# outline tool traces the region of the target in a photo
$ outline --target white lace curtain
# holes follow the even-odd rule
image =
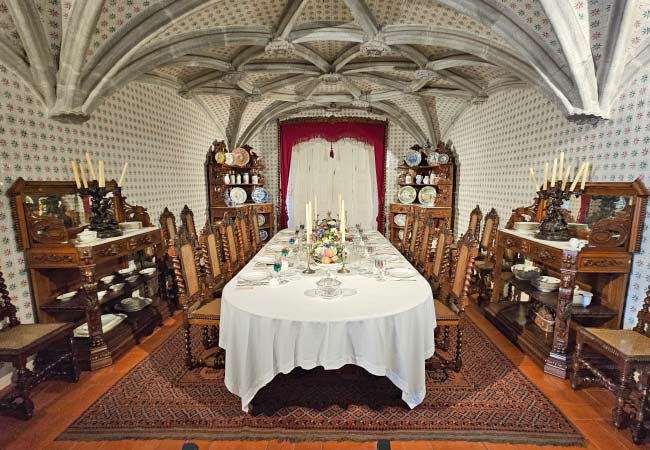
[[[351,139],[343,139],[331,144],[323,139],[313,139],[293,146],[287,193],[287,209],[290,228],[305,223],[305,205],[310,199],[314,204],[314,196],[318,198],[318,212],[321,218],[330,210],[335,219],[338,212],[338,194],[340,193],[345,201],[349,226],[360,224],[366,229],[376,229],[376,217],[378,213],[377,188],[374,155],[374,148],[366,143]],[[332,147],[334,151],[334,158],[329,157]]]

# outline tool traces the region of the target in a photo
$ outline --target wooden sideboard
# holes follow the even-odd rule
[[[567,242],[561,242],[542,240],[524,232],[508,229],[498,230],[496,242],[494,280],[491,301],[484,309],[485,315],[511,340],[518,345],[544,368],[545,372],[561,378],[567,378],[576,327],[581,326],[618,328],[622,327],[628,281],[632,266],[633,253],[639,252],[648,191],[639,180],[631,183],[587,183],[579,215],[586,217],[585,246],[579,250]],[[504,254],[512,253],[517,261],[529,260],[545,274],[560,278],[560,289],[555,292],[545,293],[534,288],[530,282],[516,279],[512,274],[504,272]],[[534,313],[542,307],[552,312],[554,320],[553,332],[546,332],[533,321]],[[587,307],[572,305],[575,286],[593,293],[592,303]],[[537,211],[527,212],[539,219]],[[521,301],[526,296],[528,301]]]
[[[113,208],[117,220],[142,221],[145,228],[126,232],[122,236],[95,240],[89,243],[78,243],[75,238],[86,226],[87,205],[77,193],[74,182],[26,181],[19,178],[8,191],[20,247],[25,251],[26,263],[29,273],[37,321],[41,323],[61,322],[88,323],[89,337],[76,338],[80,367],[85,370],[94,370],[110,365],[118,357],[132,347],[170,315],[174,307],[159,288],[163,250],[160,230],[152,226],[145,208],[128,205],[114,182],[107,182],[108,187],[117,188]],[[154,301],[139,312],[127,313],[126,319],[108,333],[103,333],[100,315],[115,312],[120,300],[131,296],[135,292]],[[137,269],[130,281],[116,272],[127,267],[131,260]],[[113,291],[100,279],[115,274],[115,278],[110,284],[124,283],[123,290]],[[77,290],[77,295],[66,301],[57,300],[58,295]],[[148,276],[137,273],[144,268],[157,268],[154,274]],[[97,291],[107,291],[100,301]]]

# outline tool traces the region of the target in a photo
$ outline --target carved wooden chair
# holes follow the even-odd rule
[[[479,243],[479,254],[476,259],[475,268],[475,277],[474,281],[476,289],[480,295],[480,299],[484,301],[489,301],[491,294],[491,277],[494,267],[494,255],[496,235],[498,228],[500,219],[496,210],[493,207],[485,217],[483,231]]]
[[[252,206],[248,206],[249,223],[251,238],[252,245],[254,249],[254,253],[257,253],[263,246],[260,236],[260,231],[259,227],[257,214],[256,209]]]
[[[406,256],[406,252],[408,248],[410,241],[411,234],[414,223],[414,216],[411,214],[406,214],[406,217],[403,229],[402,230],[402,236],[398,243],[397,243],[396,247],[402,254]]]
[[[453,364],[453,369],[458,372],[462,367],[462,339],[463,335],[462,320],[465,308],[469,301],[469,288],[475,259],[478,254],[478,243],[472,233],[468,230],[463,237],[459,239],[452,253],[451,272],[449,277],[443,277],[439,298],[434,300],[434,306],[436,318],[436,327],[443,330],[443,335],[436,348],[436,356],[444,368]],[[457,327],[456,348],[452,359],[449,349],[449,327]]]
[[[164,264],[161,264],[161,269],[159,273],[159,281],[161,286],[163,286],[163,293],[168,301],[178,305],[178,295],[174,278],[173,268],[171,262],[169,250],[173,245],[177,233],[176,218],[173,214],[166,206],[159,218],[162,241],[165,248]]]
[[[184,205],[180,215],[182,225],[185,229],[189,231],[194,240],[198,238],[194,217],[193,211],[187,206],[189,205]]]
[[[421,237],[421,241],[418,245],[416,252],[416,256],[414,265],[421,274],[425,274],[427,266],[429,262],[432,251],[432,241],[434,234],[436,220],[432,217],[427,217],[424,222]]]
[[[12,303],[1,271],[0,273],[0,325],[6,325],[0,332],[0,362],[7,362],[12,364],[16,370],[16,381],[14,389],[6,396],[0,400],[0,410],[15,413],[24,419],[30,419],[33,415],[34,405],[30,397],[31,390],[38,384],[52,377],[65,375],[73,382],[77,382],[79,378],[79,371],[75,353],[73,333],[75,323],[25,324],[21,324],[16,315],[16,308]],[[34,371],[27,368],[28,358],[33,355],[37,355],[34,366]],[[60,350],[56,345],[60,342],[65,342],[64,350]]]
[[[239,210],[236,215],[238,219],[236,221],[241,240],[241,244],[244,261],[247,262],[251,260],[256,251],[253,245],[251,235],[251,222],[250,224],[251,217],[247,210]]]
[[[182,308],[186,356],[186,364],[189,369],[207,366],[207,361],[194,354],[192,347],[191,327],[195,325],[203,328],[203,343],[205,349],[214,343],[209,334],[210,327],[219,327],[220,321],[220,310],[221,304],[220,299],[205,298],[213,296],[205,294],[208,287],[205,272],[201,270],[198,262],[202,255],[201,248],[196,239],[192,237],[191,232],[183,225],[178,230],[171,253],[177,287],[179,295],[179,300]],[[203,256],[208,262],[210,256]]]
[[[236,273],[244,267],[245,263],[241,249],[241,242],[239,234],[239,228],[236,222],[236,218],[231,217],[227,212],[220,223],[221,231],[224,260],[227,266],[230,277],[234,277]]]
[[[621,428],[630,420],[633,441],[638,445],[642,442],[646,433],[644,423],[650,407],[648,403],[649,391],[648,381],[650,377],[650,287],[649,285],[643,305],[637,316],[637,325],[631,330],[627,330],[599,328],[578,328],[576,338],[576,348],[573,360],[573,370],[571,381],[573,389],[578,389],[584,384],[597,384],[605,387],[616,395],[616,406],[612,412],[614,427]],[[629,395],[636,390],[638,395]]]
[[[434,294],[438,293],[444,277],[448,277],[450,248],[453,241],[453,235],[448,226],[447,221],[444,221],[440,227],[433,230],[431,242],[432,251],[430,264],[427,267],[424,276],[431,284]]]
[[[410,228],[410,235],[408,241],[408,245],[404,253],[409,262],[414,263],[420,241],[421,241],[422,233],[424,226],[424,220],[425,216],[420,211],[416,211],[412,224]]]
[[[479,238],[480,226],[483,214],[478,204],[471,212],[468,227],[468,231],[471,232],[475,239],[478,240]]]

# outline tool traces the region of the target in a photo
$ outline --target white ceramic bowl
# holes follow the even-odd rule
[[[523,264],[516,264],[511,267],[512,274],[513,273],[517,279],[522,280],[531,280],[540,276],[541,272],[541,269],[537,267]]]
[[[98,299],[101,301],[105,295],[106,295],[108,291],[106,290],[101,290],[103,291],[98,291],[97,294]]]
[[[128,268],[118,270],[118,273],[121,275],[127,275],[131,273],[136,269],[132,267],[126,267]]]
[[[138,280],[139,276],[138,275],[134,275],[126,278],[124,279],[129,283],[133,283]]]
[[[241,279],[248,282],[258,282],[266,280],[269,276],[269,273],[265,271],[253,271],[249,272],[243,273],[240,276]]]
[[[125,283],[119,283],[109,287],[110,290],[114,292],[117,292],[123,289],[125,285]]]
[[[100,279],[103,283],[108,284],[109,284],[115,279],[115,275],[109,275],[111,276],[107,276]]]
[[[157,269],[152,267],[150,268],[143,269],[138,272],[142,275],[147,276],[151,276],[155,273]]]
[[[141,229],[143,228],[142,222],[138,221],[134,222],[123,222],[118,224],[119,228],[124,231],[131,231]]]
[[[61,301],[67,301],[73,298],[77,293],[77,291],[73,291],[57,296],[57,299]]]
[[[514,226],[514,230],[526,233],[532,233],[537,231],[539,227],[539,222],[515,222],[513,226]]]

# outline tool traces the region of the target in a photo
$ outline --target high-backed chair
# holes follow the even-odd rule
[[[252,206],[248,207],[249,222],[251,237],[251,241],[254,249],[254,253],[257,253],[263,246],[260,236],[260,230],[258,220],[258,215],[256,209]]]
[[[245,262],[248,262],[256,252],[252,242],[251,235],[251,225],[250,221],[251,219],[250,215],[247,210],[243,209],[236,213],[237,218],[236,222],[238,226],[238,229],[241,240],[242,251]]]
[[[465,308],[469,301],[469,290],[474,262],[478,252],[478,243],[472,233],[468,230],[463,237],[459,239],[452,253],[451,273],[449,277],[443,278],[439,297],[434,300],[434,306],[436,318],[436,326],[444,332],[442,350],[447,350],[449,331],[449,327],[456,327],[457,332],[455,353],[453,360],[444,356],[437,351],[436,356],[445,368],[452,364],[455,371],[460,371],[462,366],[462,344],[463,330],[461,322]]]
[[[630,409],[634,411],[631,427],[633,441],[638,445],[642,442],[646,433],[644,423],[650,407],[648,401],[650,394],[648,382],[650,375],[650,287],[649,285],[643,305],[638,313],[636,326],[632,329],[578,328],[576,338],[576,348],[573,360],[573,370],[571,381],[573,389],[579,389],[583,383],[601,385],[614,393],[616,397],[616,405],[612,414],[614,426],[621,429],[628,418],[626,410]],[[636,396],[629,395],[634,391],[638,391]]]
[[[474,239],[478,240],[479,238],[480,226],[483,214],[478,204],[471,212],[468,227],[468,231],[473,234]]]
[[[245,263],[241,249],[241,242],[239,236],[239,228],[236,223],[236,220],[227,213],[226,213],[220,223],[223,247],[224,260],[229,272],[229,276],[234,276],[245,264]]]
[[[39,383],[51,377],[59,375],[67,375],[71,382],[79,381],[79,370],[75,354],[73,332],[76,325],[70,322],[64,323],[34,324],[21,324],[16,315],[16,308],[12,303],[1,271],[0,273],[0,324],[7,322],[6,326],[0,330],[0,362],[7,362],[12,364],[16,371],[16,381],[14,389],[6,396],[0,400],[0,410],[15,413],[24,419],[30,419],[33,415],[34,405],[30,397],[31,390]],[[63,340],[68,347],[61,351],[55,351],[53,345]],[[27,367],[28,358],[33,355],[37,355],[33,371]]]
[[[161,286],[163,287],[162,292],[168,303],[173,304],[175,309],[178,305],[178,292],[177,292],[173,269],[171,262],[169,249],[173,246],[177,232],[176,219],[173,214],[166,206],[159,218],[160,227],[163,245],[165,246],[165,252],[163,264],[160,264],[159,281]]]
[[[499,224],[499,215],[493,207],[485,217],[483,231],[479,243],[479,254],[476,260],[475,267],[476,278],[475,279],[476,287],[482,300],[489,301],[491,294],[491,275],[494,268],[494,254],[496,234]]]
[[[435,226],[435,219],[429,216],[425,219],[421,237],[421,241],[417,248],[415,262],[414,264],[416,268],[421,274],[425,274],[432,252],[432,241],[434,236]]]
[[[424,216],[419,210],[415,213],[410,232],[410,234],[407,247],[405,253],[406,258],[412,263],[414,262],[419,242],[421,241],[422,231],[424,227]]]
[[[206,361],[193,353],[191,333],[191,328],[195,325],[203,327],[203,343],[206,347],[210,342],[206,332],[209,327],[219,327],[220,319],[220,300],[206,299],[206,292],[207,284],[205,272],[200,269],[198,261],[202,252],[196,240],[185,226],[181,226],[178,230],[171,253],[175,274],[175,279],[179,295],[179,301],[182,308],[183,322],[185,336],[186,364],[189,369],[198,367],[207,366]],[[207,262],[210,258],[205,256]]]
[[[187,204],[183,207],[180,215],[182,226],[184,226],[186,230],[188,230],[193,239],[198,239],[194,217],[193,211],[189,208]]]
[[[453,241],[453,235],[448,226],[447,221],[444,221],[441,226],[433,231],[431,242],[432,249],[431,260],[424,275],[427,280],[429,280],[435,293],[439,290],[441,284],[444,278],[448,277],[450,263],[449,258],[451,245]]]
[[[161,231],[163,241],[167,247],[173,246],[173,242],[176,236],[177,228],[176,223],[176,219],[173,213],[166,207],[165,207],[162,214],[160,216],[159,220]]]

